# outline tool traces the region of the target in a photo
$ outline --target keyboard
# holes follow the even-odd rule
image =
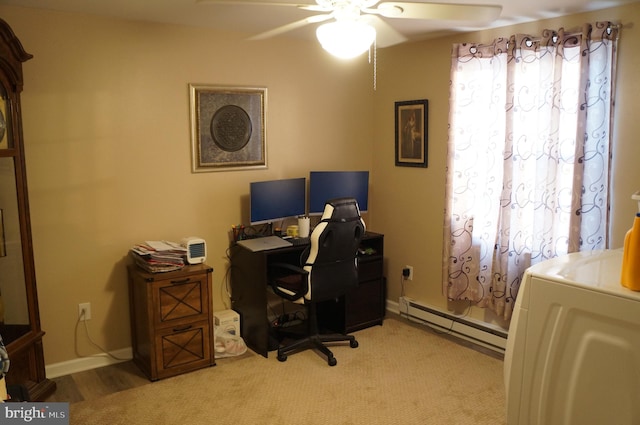
[[[292,238],[288,240],[293,244],[293,246],[308,245],[310,244],[310,238],[308,237],[295,237],[297,238]]]

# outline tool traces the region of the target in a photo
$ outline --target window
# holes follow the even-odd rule
[[[569,252],[607,248],[608,241],[609,169],[614,76],[618,28],[609,22],[584,25],[579,31],[546,31],[539,37],[518,34],[506,39],[497,39],[491,45],[468,44],[454,45],[452,57],[447,179],[444,231],[443,291],[449,300],[468,300],[482,307],[490,308],[505,319],[509,320],[524,270],[533,264]]]

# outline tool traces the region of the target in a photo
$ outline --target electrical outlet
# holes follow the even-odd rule
[[[78,304],[78,317],[80,321],[82,321],[91,319],[91,304],[89,303],[82,303]]]
[[[410,280],[409,281],[413,280],[413,266],[407,265],[406,264],[405,269],[409,269],[408,276],[406,276],[406,280]]]

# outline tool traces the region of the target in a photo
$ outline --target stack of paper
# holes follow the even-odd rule
[[[147,241],[134,245],[130,251],[131,255],[138,266],[149,272],[153,273],[173,271],[182,269],[185,265],[185,258],[187,253],[186,248],[176,243],[168,241]]]

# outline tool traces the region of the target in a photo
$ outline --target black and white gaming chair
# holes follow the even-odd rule
[[[354,336],[340,334],[320,334],[317,315],[317,303],[339,298],[358,285],[357,254],[360,243],[365,231],[365,225],[361,217],[357,201],[352,198],[341,198],[327,201],[320,223],[315,227],[310,237],[310,246],[308,256],[299,269],[288,264],[275,264],[268,282],[275,293],[283,298],[295,303],[304,304],[308,307],[308,324],[306,336],[278,349],[278,360],[286,361],[288,354],[308,348],[315,348],[325,354],[329,365],[334,366],[337,362],[332,353],[324,343],[349,341],[351,348],[355,348],[359,345]],[[281,266],[288,271],[283,273]]]

